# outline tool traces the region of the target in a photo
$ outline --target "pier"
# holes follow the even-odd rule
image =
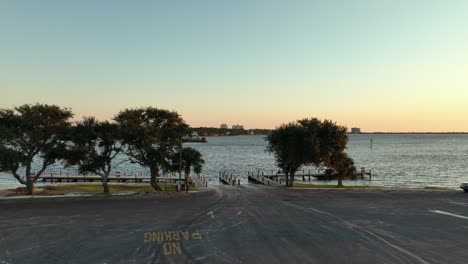
[[[221,183],[234,186],[235,185],[240,185],[240,180],[236,175],[235,177],[232,173],[224,172],[219,172],[219,180]]]
[[[265,175],[258,173],[257,174],[248,172],[248,181],[254,183],[267,185],[274,186],[282,186],[284,185],[284,181],[283,178],[279,178],[277,177],[279,175]],[[276,176],[276,177],[266,177],[268,176]]]
[[[56,175],[50,174],[52,175],[47,175],[41,176],[39,180],[43,182],[57,183],[61,183],[65,182],[69,183],[84,182],[102,182],[102,177],[97,175]],[[107,182],[129,183],[150,183],[151,177],[142,175],[128,176],[120,176],[109,176]],[[172,183],[176,183],[180,180],[177,176],[171,177],[156,177],[156,181],[159,182]],[[181,182],[185,182],[185,177],[181,177]]]
[[[302,178],[302,181],[306,181],[306,179],[310,182],[312,177],[318,180],[332,180],[336,179],[333,174],[331,170],[327,170],[323,171],[318,170],[314,172],[309,170],[309,171],[302,170],[297,172],[294,176],[294,180]],[[267,179],[272,180],[281,184],[281,183],[285,181],[285,173],[275,173],[272,170],[270,175],[263,172],[258,171],[256,172],[248,172],[249,182],[254,182],[263,183],[263,178]],[[366,176],[368,176],[369,180],[372,180],[372,170],[367,170],[362,166],[361,170],[356,173],[356,177],[362,179]],[[261,180],[261,182],[257,181]]]

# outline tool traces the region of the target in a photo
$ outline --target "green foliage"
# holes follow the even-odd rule
[[[27,104],[11,109],[0,109],[0,171],[9,172],[22,184],[25,184],[31,194],[34,187],[34,183],[42,174],[46,168],[56,162],[61,156],[65,147],[64,134],[66,130],[70,125],[69,119],[73,116],[71,110],[54,105],[40,104]],[[35,178],[31,178],[31,164],[36,157],[42,159],[42,165]],[[18,169],[25,168],[25,179],[18,174]]]
[[[272,132],[266,139],[268,142],[267,150],[275,155],[275,157],[278,167],[288,175],[293,174],[304,164],[308,163],[309,157],[308,155],[310,151],[309,148],[310,144],[307,135],[307,130],[295,123],[290,123],[288,124],[284,124]]]
[[[145,107],[147,108],[128,109],[122,111],[113,119],[122,127],[122,135],[123,143],[127,146],[126,154],[130,157],[131,161],[145,167],[149,167],[152,179],[152,186],[156,189],[160,189],[156,184],[155,179],[159,174],[159,168],[170,168],[170,157],[182,143],[182,138],[188,134],[188,126],[183,120],[178,113],[151,107]]]
[[[56,191],[60,191],[66,193],[73,193],[96,194],[102,194],[102,188],[99,184],[93,183],[72,183],[74,184],[69,184],[49,185],[44,188],[47,190]],[[133,184],[117,183],[110,183],[109,186],[110,192],[114,193],[123,192],[152,192],[153,188],[146,184],[139,184],[131,183]],[[165,187],[163,183],[158,183],[162,190],[166,189],[167,191],[174,192],[176,188],[174,184],[167,183]]]
[[[332,156],[331,155],[330,163],[330,167],[334,169],[337,175],[338,181],[338,186],[342,188],[343,184],[342,180],[344,179],[355,178],[357,174],[356,175],[357,171],[353,160],[349,157],[347,153],[343,152],[339,152]]]
[[[182,156],[180,150],[172,154],[171,159],[171,171],[174,172],[178,170],[180,165],[188,175],[193,167],[195,173],[201,173],[202,168],[204,161],[200,152],[195,149],[190,147],[182,148]],[[182,164],[179,162],[182,161]]]
[[[202,168],[204,161],[200,152],[195,149],[188,147],[186,147],[171,155],[171,171],[176,171],[183,168],[185,175],[186,183],[190,177],[190,173],[193,166],[193,168],[195,173],[201,173]]]
[[[285,172],[287,177],[286,182],[288,186],[292,186],[295,172],[302,166],[306,165],[325,166],[336,171],[339,175],[340,183],[342,178],[355,174],[356,170],[353,161],[345,152],[348,140],[346,132],[346,127],[340,126],[329,120],[322,121],[316,118],[303,119],[283,125],[273,131],[266,139],[268,142],[267,151],[274,154],[276,160],[277,166]],[[291,176],[290,180],[287,176]]]
[[[69,137],[71,144],[66,152],[66,158],[67,166],[77,165],[79,169],[79,173],[85,175],[90,173],[101,176],[104,190],[104,192],[108,192],[107,179],[111,172],[111,164],[113,159],[122,151],[121,136],[121,130],[119,125],[108,121],[100,122],[93,117],[85,117],[82,122],[77,122],[75,126],[70,130]]]

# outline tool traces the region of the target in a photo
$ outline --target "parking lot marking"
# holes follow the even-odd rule
[[[431,212],[439,214],[446,215],[454,217],[468,220],[468,217],[460,215],[454,214],[448,212],[437,210],[428,210]]]

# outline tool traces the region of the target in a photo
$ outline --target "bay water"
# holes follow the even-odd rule
[[[457,189],[461,182],[468,182],[468,135],[462,134],[351,134],[349,140],[347,152],[354,160],[358,170],[362,167],[372,171],[372,180],[344,181],[349,185],[362,185],[396,187],[422,188],[427,187],[439,187]],[[262,171],[266,173],[275,172],[279,169],[275,166],[274,156],[265,151],[266,145],[265,136],[233,136],[229,137],[207,137],[208,143],[185,143],[184,147],[192,147],[202,152],[205,163],[202,174],[209,179],[209,184],[218,184],[218,176],[220,171],[227,171],[241,178],[242,183],[247,184],[247,173]],[[123,162],[127,158],[122,154],[116,161],[113,170],[120,171],[122,175],[149,174],[148,170],[130,162]],[[46,174],[58,175],[62,170],[62,174],[76,174],[76,168],[63,169],[63,164],[57,163],[50,167]],[[16,187],[21,185],[9,174],[0,173],[0,187]],[[316,171],[318,168],[304,167],[304,171]],[[39,170],[39,163],[33,165],[33,170]]]

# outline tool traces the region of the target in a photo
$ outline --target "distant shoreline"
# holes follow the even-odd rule
[[[194,128],[190,128],[192,132],[197,132],[198,136],[206,136],[210,137],[225,136],[234,136],[245,135],[249,136],[254,135],[267,135],[271,133],[274,129],[243,129],[237,130],[229,129],[225,129],[210,127],[198,127]],[[361,134],[368,135],[377,134],[377,135],[381,134],[398,135],[424,134],[445,135],[463,135],[468,134],[468,130],[467,132],[386,132],[378,131],[376,132],[365,132],[355,133],[347,132],[348,135],[357,135]]]
[[[468,134],[468,132],[362,132],[354,135],[365,134],[432,134],[449,135],[454,134],[452,135],[464,134]],[[351,134],[353,133],[349,133],[347,134]]]

